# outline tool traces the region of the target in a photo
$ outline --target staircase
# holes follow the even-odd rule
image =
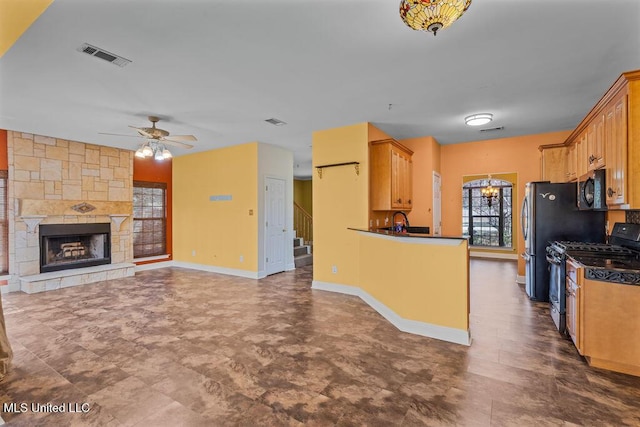
[[[296,268],[303,267],[303,266],[312,265],[313,261],[312,246],[308,244],[305,244],[303,237],[296,237],[293,242],[294,250],[294,263]]]

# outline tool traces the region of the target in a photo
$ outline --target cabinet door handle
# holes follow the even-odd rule
[[[593,164],[596,159],[597,158],[593,155],[590,155],[588,161],[589,159],[589,164]]]
[[[610,197],[611,197],[616,193],[610,186],[607,190],[607,196]]]
[[[397,199],[397,203],[402,203],[402,199],[398,198],[400,199]]]

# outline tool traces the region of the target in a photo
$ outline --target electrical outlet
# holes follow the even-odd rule
[[[240,255],[239,259],[241,263],[244,262],[244,256],[242,255]]]
[[[333,265],[332,268],[332,272],[333,274],[337,274],[338,270],[337,266],[335,265]]]
[[[194,256],[195,258],[196,254],[196,250],[194,250],[196,249],[192,250],[192,256]]]

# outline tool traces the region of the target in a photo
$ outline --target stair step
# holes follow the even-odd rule
[[[294,257],[294,263],[296,268],[314,264],[313,263],[313,254],[304,254],[306,255],[302,255]]]
[[[309,254],[311,253],[311,249],[310,246],[306,245],[302,246],[300,246],[294,247],[294,257],[297,256]]]

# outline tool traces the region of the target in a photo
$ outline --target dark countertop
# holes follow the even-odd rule
[[[640,258],[636,257],[610,256],[610,257],[569,254],[568,256],[585,267],[585,277],[589,279],[629,285],[640,285]]]
[[[399,232],[383,229],[369,229],[351,228],[347,228],[350,230],[364,232],[381,235],[396,237],[426,238],[433,239],[447,239],[468,240],[468,237],[454,236],[434,236],[427,234],[419,233],[415,233]]]

